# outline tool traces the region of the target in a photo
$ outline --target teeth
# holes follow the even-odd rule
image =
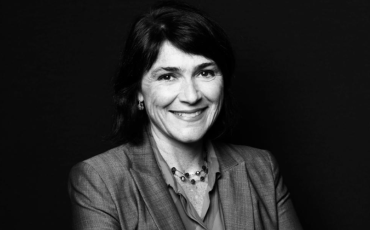
[[[201,111],[198,111],[194,113],[180,113],[174,112],[174,114],[175,114],[182,117],[191,118],[195,117],[201,113]]]

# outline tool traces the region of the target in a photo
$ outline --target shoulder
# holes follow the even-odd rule
[[[90,165],[96,168],[113,167],[118,167],[122,166],[127,167],[130,165],[130,146],[128,145],[123,145],[116,147],[109,150],[93,157],[83,161],[83,163],[89,164]]]
[[[258,165],[265,164],[269,164],[274,163],[275,160],[272,155],[269,151],[252,147],[243,145],[237,145],[225,143],[216,143],[215,145],[222,153],[223,154],[227,154],[229,155],[238,162],[244,162],[247,164],[254,164]]]
[[[104,180],[108,178],[113,179],[112,177],[116,177],[116,175],[122,175],[122,172],[128,171],[130,168],[131,162],[130,158],[131,154],[130,147],[129,145],[123,145],[116,147],[105,152],[83,161],[77,164],[71,169],[70,174],[70,178],[78,177],[84,174],[91,177],[91,176],[96,175]]]
[[[131,162],[130,157],[132,154],[128,145],[123,145],[112,149],[79,163],[72,168],[69,175],[68,190],[72,205],[72,209],[74,213],[74,221],[77,229],[88,229],[82,226],[90,226],[94,225],[95,229],[102,229],[101,225],[110,225],[109,229],[118,229],[120,220],[123,218],[126,226],[133,226],[137,225],[137,218],[131,218],[133,213],[137,213],[137,208],[136,203],[138,202],[137,198],[138,191],[130,172],[131,168]]]
[[[112,199],[116,201],[124,197],[134,197],[137,191],[135,185],[131,172],[131,156],[133,154],[129,145],[122,145],[83,161],[74,166],[69,173],[69,192],[71,197],[79,197],[74,199],[82,198],[79,194],[84,194],[88,197],[99,197],[104,196],[104,200],[109,203]]]
[[[213,144],[219,153],[219,161],[223,161],[222,165],[226,162],[227,165],[244,165],[248,173],[255,179],[266,180],[274,180],[277,175],[278,171],[278,167],[277,163],[275,159],[269,151],[248,146],[220,143],[216,143],[218,144]]]

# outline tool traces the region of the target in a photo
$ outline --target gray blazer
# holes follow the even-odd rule
[[[69,192],[72,204],[74,229],[79,230],[94,229],[98,230],[127,229],[160,229],[164,230],[185,229],[162,176],[151,147],[149,141],[145,139],[145,143],[139,146],[125,145],[115,148],[78,164],[71,170],[69,184]],[[214,148],[219,160],[221,176],[217,183],[226,229],[234,230],[241,229],[264,229],[297,230],[302,229],[296,216],[287,190],[282,181],[276,162],[267,151],[244,146],[229,145],[213,143]]]

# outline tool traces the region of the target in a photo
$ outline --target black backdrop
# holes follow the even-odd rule
[[[285,181],[291,192],[298,214],[305,229],[363,229],[367,227],[370,215],[370,150],[369,146],[370,116],[369,102],[370,98],[370,4],[363,1],[264,1],[258,0],[240,1],[236,0],[222,1],[202,0],[189,2],[206,10],[228,33],[233,45],[238,62],[234,87],[241,119],[232,139],[234,143],[249,145],[270,150],[279,161]],[[74,1],[46,1],[13,1],[2,6],[1,32],[2,42],[1,83],[2,145],[1,168],[2,172],[1,205],[6,214],[0,224],[10,229],[70,229],[70,216],[67,183],[68,172],[75,163],[113,147],[110,143],[102,141],[109,132],[112,112],[111,91],[111,79],[115,72],[120,49],[129,24],[134,16],[145,9],[154,1]]]

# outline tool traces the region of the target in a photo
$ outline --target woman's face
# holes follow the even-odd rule
[[[192,143],[200,140],[211,126],[215,120],[221,108],[223,97],[223,77],[215,62],[202,56],[186,53],[173,46],[170,42],[164,42],[158,55],[157,59],[149,71],[144,74],[141,85],[141,91],[138,95],[139,101],[144,101],[146,111],[149,118],[152,131],[160,138],[185,143]]]

